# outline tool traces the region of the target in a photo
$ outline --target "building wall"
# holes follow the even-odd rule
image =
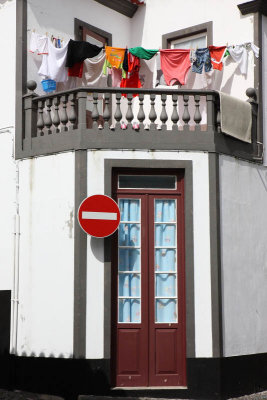
[[[216,46],[237,44],[241,44],[245,42],[253,42],[253,13],[246,16],[241,15],[237,6],[241,0],[226,0],[222,2],[211,0],[206,0],[199,2],[192,0],[181,3],[174,0],[168,0],[167,4],[161,0],[146,0],[146,7],[140,7],[132,20],[131,41],[131,45],[140,45],[146,48],[162,48],[162,35],[210,21],[213,21],[213,44]],[[249,53],[249,66],[247,76],[242,76],[239,71],[236,63],[232,62],[229,56],[226,61],[223,71],[214,71],[206,76],[192,73],[193,79],[191,77],[189,88],[203,88],[203,86],[216,90],[220,90],[245,100],[247,99],[245,94],[246,88],[254,86],[254,56],[251,50]]]
[[[19,169],[20,179],[19,198],[21,234],[20,239],[20,274],[19,297],[18,338],[18,354],[42,356],[68,357],[72,355],[73,349],[73,314],[74,234],[73,230],[74,222],[74,154],[71,152],[62,154],[21,161]]]
[[[208,154],[201,153],[179,152],[111,151],[88,151],[88,196],[98,193],[104,193],[104,159],[137,159],[160,160],[192,160],[193,164],[193,213],[194,235],[194,274],[195,296],[195,339],[196,357],[212,357],[212,332],[211,309],[211,288],[210,265],[210,241],[209,218],[209,179]],[[109,311],[104,308],[104,290],[110,290],[104,278],[110,272],[111,264],[104,261],[104,240],[88,237],[87,254],[87,329],[86,358],[101,358],[111,356],[104,353],[104,319]]]
[[[15,72],[16,60],[15,56],[16,50],[16,0],[5,0],[0,2],[0,47],[2,56],[5,61],[0,63],[0,85],[1,89],[0,106],[1,111],[0,124],[0,129],[11,126],[14,127],[15,123]]]
[[[27,23],[28,39],[28,46],[32,29],[37,32],[45,35],[47,31],[49,38],[52,34],[56,37],[64,38],[65,44],[70,38],[74,39],[74,18],[77,18],[87,23],[112,34],[112,46],[123,47],[129,46],[130,40],[130,27],[129,18],[104,6],[92,0],[75,0],[75,7],[72,0],[47,0],[45,3],[41,0],[36,0],[32,1],[28,1],[28,19]],[[40,83],[41,79],[37,73],[41,63],[42,56],[28,54],[28,79],[34,79],[38,84],[38,91],[43,94]]]
[[[267,249],[266,245],[267,239],[266,225],[267,221],[266,205],[267,201],[267,172],[265,168],[225,156],[220,156],[220,189],[221,211],[221,236],[222,262],[223,328],[224,356],[233,356],[267,352],[267,339],[266,335],[267,325],[266,315],[267,303]]]
[[[0,158],[1,162],[0,175],[1,199],[0,226],[0,241],[1,245],[0,258],[0,290],[10,290],[12,287],[12,274],[14,258],[14,218],[16,211],[16,169],[14,161],[12,158],[14,129],[6,130],[0,133]]]
[[[265,148],[266,146],[267,134],[267,94],[266,96],[267,90],[267,17],[263,16],[262,17],[262,77],[263,81],[262,86],[263,108],[263,143],[265,143]],[[267,163],[267,159],[266,150],[264,153],[264,164],[266,167]]]

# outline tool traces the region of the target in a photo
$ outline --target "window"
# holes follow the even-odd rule
[[[195,48],[203,48],[207,47],[207,34],[205,33],[200,33],[198,34],[189,36],[185,38],[177,39],[170,41],[170,48],[174,48],[173,49],[177,48],[182,49]]]
[[[190,48],[199,48],[206,47],[212,45],[213,41],[212,34],[212,22],[208,22],[206,23],[200,24],[173,32],[163,35],[162,40],[162,48],[179,48],[183,49]]]

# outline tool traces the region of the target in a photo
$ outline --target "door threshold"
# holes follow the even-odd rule
[[[110,389],[113,390],[130,390],[134,391],[139,390],[171,390],[169,389],[173,390],[175,389],[176,390],[181,389],[183,390],[188,389],[187,386],[148,386],[150,387],[144,386],[146,387],[115,387]]]

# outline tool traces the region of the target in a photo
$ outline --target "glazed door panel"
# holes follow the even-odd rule
[[[185,386],[185,344],[184,329],[185,325],[184,314],[184,279],[183,228],[183,212],[181,196],[157,196],[149,195],[149,252],[149,386]]]

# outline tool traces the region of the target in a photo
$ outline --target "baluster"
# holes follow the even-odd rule
[[[76,109],[76,99],[75,94],[70,94],[69,98],[71,109],[70,107],[69,118],[70,124],[71,122],[70,128],[72,131],[75,127],[75,124],[77,120]]]
[[[128,104],[128,109],[126,115],[126,120],[128,121],[128,125],[130,125],[132,120],[133,120],[134,116],[132,110],[132,101],[133,95],[131,94],[127,94]]]
[[[99,117],[98,106],[98,93],[93,93],[93,108],[92,113],[93,125],[93,129],[98,129],[98,125],[97,122]]]
[[[171,119],[173,123],[172,128],[173,131],[178,131],[178,126],[177,124],[179,120],[179,115],[177,110],[177,106],[178,96],[177,94],[173,94],[172,96],[173,106],[173,110],[172,114]]]
[[[150,128],[151,129],[155,129],[156,125],[155,124],[155,120],[157,119],[157,115],[155,109],[155,94],[151,94],[150,97],[150,101],[151,107],[149,115],[149,120],[151,121]]]
[[[105,94],[104,107],[103,118],[105,122],[104,123],[104,128],[109,128],[110,112],[110,94],[108,93]]]
[[[167,96],[164,94],[161,95],[162,106],[162,110],[160,115],[160,119],[162,123],[161,128],[162,130],[166,130],[167,126],[166,127],[166,122],[168,118],[168,116],[166,110],[166,102]]]
[[[55,97],[53,102],[54,104],[54,115],[52,120],[53,124],[54,125],[56,129],[55,132],[57,133],[59,132],[59,128],[58,128],[60,123],[59,112],[59,97]]]
[[[140,124],[140,129],[143,129],[144,125],[143,126],[143,122],[145,119],[145,115],[143,107],[144,101],[144,96],[143,94],[139,94],[139,109],[138,113],[137,118]]]
[[[184,122],[185,126],[184,125],[183,130],[188,131],[189,131],[189,128],[188,123],[190,119],[190,115],[188,109],[188,107],[189,95],[183,95],[184,105],[184,110],[182,118]]]
[[[49,97],[46,101],[46,112],[44,116],[44,123],[47,129],[47,133],[50,134],[52,133],[50,127],[51,129],[52,124],[51,113],[52,99],[50,98]]]
[[[200,104],[199,106],[200,99],[200,95],[195,95],[194,98],[195,102],[195,106],[194,121],[196,124],[195,129],[196,131],[200,131],[200,128],[199,123],[200,123],[202,119],[199,108]]]
[[[115,121],[116,119],[115,129],[120,126],[120,122],[122,118],[121,107],[120,109],[121,97],[121,93],[116,93],[116,110],[114,115]]]
[[[61,122],[63,126],[62,131],[66,131],[68,130],[67,126],[66,126],[68,122],[68,118],[67,111],[66,111],[68,99],[68,95],[63,95],[62,97],[63,109],[61,115]]]
[[[44,126],[43,112],[44,104],[44,100],[40,100],[39,102],[38,100],[38,117],[37,124],[38,132],[38,136],[43,136],[44,134],[43,129],[45,125]]]

